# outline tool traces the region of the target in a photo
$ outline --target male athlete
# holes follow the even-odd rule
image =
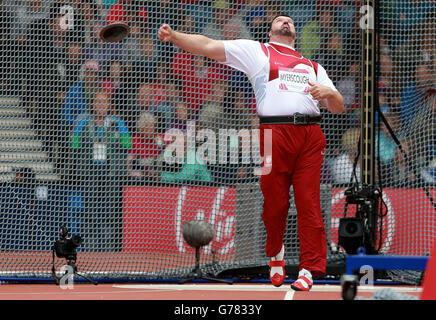
[[[265,226],[267,235],[265,251],[270,260],[270,278],[273,285],[281,286],[285,278],[284,249],[283,241],[289,207],[290,188],[292,184],[297,212],[300,253],[299,278],[290,285],[294,290],[309,291],[313,283],[312,276],[320,276],[326,273],[326,238],[320,205],[320,176],[324,150],[326,143],[325,137],[318,123],[321,119],[319,105],[334,113],[342,113],[344,108],[342,95],[338,92],[322,66],[305,58],[294,49],[296,33],[292,18],[286,15],[278,15],[271,21],[269,34],[270,42],[264,43],[244,39],[220,41],[197,34],[188,34],[174,31],[169,25],[163,23],[158,32],[158,37],[163,42],[169,41],[180,48],[190,53],[204,56],[244,72],[252,84],[255,94],[260,125],[260,144],[263,166],[271,169],[269,173],[261,176],[260,180],[264,201],[262,218]],[[271,134],[271,154],[265,154],[267,140],[265,136],[267,128]]]

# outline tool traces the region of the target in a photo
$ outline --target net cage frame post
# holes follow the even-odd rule
[[[366,6],[367,14],[367,18],[366,25],[360,25],[360,36],[361,52],[360,69],[362,80],[362,84],[360,90],[361,97],[360,110],[360,139],[358,147],[361,160],[360,184],[356,181],[357,188],[352,186],[348,191],[351,191],[347,199],[347,204],[352,203],[356,204],[356,216],[364,228],[361,241],[367,252],[371,254],[377,254],[377,225],[379,213],[379,209],[377,203],[382,196],[376,193],[376,172],[375,168],[376,162],[375,146],[376,114],[378,101],[377,56],[377,24],[379,11],[377,1],[367,0],[362,3],[362,8]],[[359,192],[367,190],[360,202],[353,202],[352,198],[356,196]],[[342,219],[345,224],[346,217],[346,211]]]
[[[366,0],[363,4],[369,6],[366,8],[373,8],[373,21],[368,22],[365,29],[361,29],[362,52],[361,61],[363,79],[361,89],[361,150],[361,182],[364,184],[374,186],[376,183],[375,165],[376,161],[375,148],[375,116],[378,96],[377,95],[377,44],[376,40],[377,34],[377,15],[379,14],[377,1],[371,0]],[[367,242],[365,244],[367,251],[376,252],[377,232],[377,221],[378,209],[375,205],[368,213],[368,224],[369,232]]]
[[[379,13],[376,1],[370,0],[366,0],[363,5],[373,8],[373,23],[367,23],[366,28],[361,28],[361,73],[363,79],[361,89],[361,139],[360,143],[361,157],[361,182],[367,184],[375,184],[375,116],[377,101],[377,70],[376,66],[377,60],[377,45],[376,41],[377,31],[377,16]]]

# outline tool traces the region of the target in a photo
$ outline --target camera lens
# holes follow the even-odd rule
[[[346,230],[349,234],[353,234],[357,232],[358,228],[357,224],[353,222],[354,223],[350,223],[346,225]]]
[[[74,236],[72,236],[71,238],[72,244],[75,246],[73,247],[78,247],[81,243],[82,242],[82,238],[80,236],[76,235]]]

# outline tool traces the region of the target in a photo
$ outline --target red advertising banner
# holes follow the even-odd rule
[[[191,220],[202,219],[211,223],[215,229],[215,236],[211,244],[203,248],[205,253],[209,253],[213,249],[219,254],[234,254],[236,192],[234,187],[156,186],[154,187],[124,187],[124,237],[123,248],[125,252],[177,252],[182,253],[191,249],[183,239],[182,232],[184,223]],[[435,242],[436,211],[431,199],[436,199],[436,189],[432,188],[427,190],[410,188],[387,188],[382,191],[387,210],[383,210],[381,253],[385,254],[406,255],[424,255],[430,252]],[[344,216],[344,208],[345,204],[344,189],[338,188],[332,188],[331,241],[332,248],[337,250],[339,220]],[[355,216],[355,205],[349,205],[347,212],[347,217]],[[260,207],[253,210],[262,210]]]
[[[203,252],[207,253],[213,250],[220,254],[230,254],[234,252],[235,227],[235,189],[231,187],[217,187],[174,186],[170,187],[125,187],[124,192],[124,231],[123,252],[185,252],[190,248],[183,238],[182,231],[185,222],[199,219],[207,221],[214,226],[215,234],[211,244],[203,248]]]

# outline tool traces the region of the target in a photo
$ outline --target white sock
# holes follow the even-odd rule
[[[284,260],[284,245],[283,245],[281,250],[275,257],[271,257],[271,261]],[[270,274],[272,276],[276,273],[280,274],[278,275],[283,275],[283,268],[281,267],[271,267]]]
[[[314,281],[312,280],[312,276],[311,272],[305,269],[301,269],[299,272],[299,277],[301,276],[305,276],[307,278],[311,281]]]

